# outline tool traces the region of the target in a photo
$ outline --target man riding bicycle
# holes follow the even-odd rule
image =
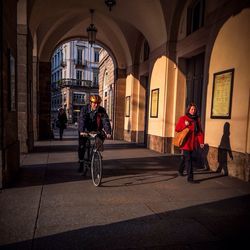
[[[100,104],[102,100],[100,96],[98,95],[91,95],[89,101],[90,99],[90,103],[84,106],[81,110],[79,120],[79,142],[78,153],[80,164],[80,168],[79,166],[78,172],[83,172],[84,160],[84,156],[86,147],[87,137],[86,137],[88,132],[92,131],[99,132],[98,135],[98,140],[103,144],[104,141],[106,137],[109,139],[111,138],[111,125],[109,119],[109,118],[104,107],[100,106]]]

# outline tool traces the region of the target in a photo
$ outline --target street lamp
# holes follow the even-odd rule
[[[108,6],[109,10],[110,12],[112,8],[116,3],[116,0],[105,0],[105,4]]]
[[[88,42],[89,42],[91,46],[92,48],[92,46],[95,42],[96,40],[97,28],[94,26],[93,21],[93,16],[94,10],[92,9],[90,9],[91,17],[91,23],[87,29],[88,37]]]

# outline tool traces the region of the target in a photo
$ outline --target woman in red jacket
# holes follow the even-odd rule
[[[189,132],[187,136],[187,138],[184,144],[181,148],[183,151],[183,158],[181,163],[179,167],[179,175],[183,176],[183,172],[185,167],[186,167],[188,179],[187,178],[188,182],[192,183],[196,183],[197,182],[193,180],[193,168],[192,164],[193,158],[193,151],[199,147],[199,145],[202,149],[204,146],[204,138],[203,131],[202,131],[200,119],[197,114],[197,108],[196,104],[192,103],[190,103],[187,108],[186,113],[186,115],[180,117],[175,129],[176,133],[181,131],[185,128],[187,127],[189,128]]]

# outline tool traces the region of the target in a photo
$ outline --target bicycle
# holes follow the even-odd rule
[[[93,183],[96,187],[101,185],[102,175],[102,156],[99,150],[103,146],[103,142],[101,140],[98,136],[101,132],[88,132],[83,136],[87,138],[85,146],[84,158],[83,165],[83,176],[85,176],[89,168],[91,170],[91,174],[92,180]]]

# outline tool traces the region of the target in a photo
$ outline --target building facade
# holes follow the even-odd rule
[[[102,104],[103,106],[106,110],[111,122],[111,124],[113,123],[114,111],[114,87],[115,79],[114,64],[113,60],[109,54],[106,50],[102,48],[99,53],[99,95],[101,96],[102,100]]]
[[[99,82],[98,84],[99,66],[99,52],[101,48],[97,45],[91,46],[87,41],[79,40],[74,40],[65,43],[57,48],[54,53],[51,60],[51,119],[52,125],[57,118],[58,109],[62,107],[65,109],[69,123],[74,123],[78,121],[78,118],[81,107],[87,103],[91,94],[98,94]]]

